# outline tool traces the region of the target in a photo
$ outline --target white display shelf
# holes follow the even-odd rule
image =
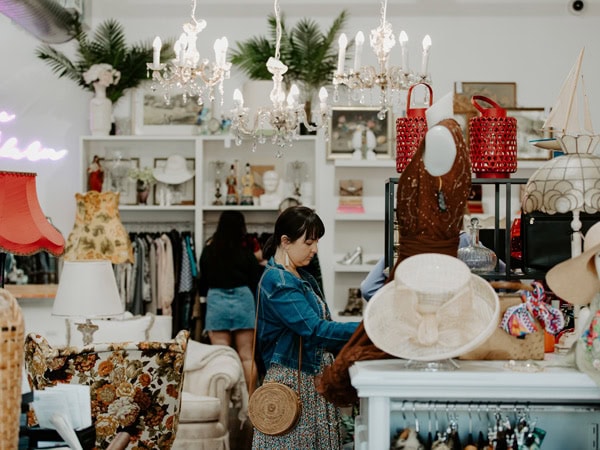
[[[334,165],[337,167],[369,168],[395,168],[396,164],[395,160],[389,159],[365,160],[341,159],[336,159]]]
[[[335,218],[336,221],[385,221],[385,215],[383,209],[382,211],[372,212],[367,211],[364,213],[337,213],[336,211]]]

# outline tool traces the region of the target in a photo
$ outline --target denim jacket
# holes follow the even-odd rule
[[[268,262],[258,288],[259,300],[257,336],[259,347],[266,369],[273,363],[296,369],[298,365],[299,351],[299,336],[302,336],[302,371],[311,374],[317,374],[320,368],[323,352],[328,351],[335,354],[343,347],[358,326],[358,322],[336,322],[322,318],[322,309],[318,301],[318,296],[322,296],[316,280],[306,271],[299,269],[301,280],[278,264],[271,258]]]

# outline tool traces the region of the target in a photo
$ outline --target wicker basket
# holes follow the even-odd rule
[[[471,102],[480,112],[481,116],[471,118],[469,122],[469,135],[470,155],[473,173],[480,178],[505,178],[517,170],[517,143],[516,139],[517,123],[515,118],[506,116],[506,111],[491,99],[477,95],[472,97]],[[487,103],[493,107],[483,108],[478,102],[481,101]]]
[[[0,289],[0,416],[0,449],[18,449],[21,401],[22,370],[24,354],[24,323],[19,305],[13,295],[5,289]]]
[[[413,88],[421,84],[425,86],[429,92],[429,106],[431,106],[433,99],[432,87],[425,83],[419,83],[409,88],[407,96],[407,108],[406,117],[396,119],[396,169],[398,173],[402,172],[411,160],[421,141],[424,137],[427,131],[427,124],[425,112],[427,108],[413,108],[411,104],[411,96]]]

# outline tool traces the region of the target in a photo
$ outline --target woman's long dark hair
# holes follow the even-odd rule
[[[267,259],[273,256],[284,235],[292,242],[294,242],[306,233],[306,239],[314,240],[319,239],[325,234],[325,228],[323,222],[313,209],[303,206],[293,206],[284,210],[277,218],[274,228],[274,233],[266,242],[263,249],[263,257]]]
[[[236,249],[241,247],[244,241],[247,231],[244,215],[240,211],[234,210],[227,210],[222,212],[215,232],[212,237],[211,244],[216,249],[222,251],[226,251],[229,249]]]

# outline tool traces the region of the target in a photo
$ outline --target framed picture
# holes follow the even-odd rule
[[[389,111],[384,120],[377,119],[379,108],[333,107],[329,125],[330,137],[328,144],[327,153],[327,159],[352,158],[355,151],[359,150],[362,154],[362,159],[366,159],[366,152],[372,148],[377,159],[391,159],[393,144],[392,140],[393,122],[393,116]]]
[[[543,131],[542,127],[546,117],[546,112],[544,108],[516,108],[512,109],[507,109],[507,116],[517,118],[517,160],[547,160],[552,158],[552,151],[540,148],[529,142],[531,140],[553,137]]]
[[[170,205],[195,205],[195,176],[183,183],[174,185],[166,185],[163,183],[157,183],[154,187],[154,205],[160,205],[159,192],[160,189],[169,189],[172,197]],[[154,168],[165,167],[168,158],[154,158]],[[186,158],[186,168],[194,172],[195,168],[195,158]]]
[[[172,94],[168,105],[161,91],[152,91],[149,87],[149,82],[144,85],[136,89],[133,96],[132,115],[132,120],[134,124],[134,133],[138,135],[144,134],[167,135],[191,135],[198,134],[199,124],[206,113],[207,105],[199,106],[194,99],[188,98],[185,102],[182,94]]]
[[[114,159],[108,158],[100,158],[100,163],[104,170],[104,179],[102,187],[103,192],[109,191],[120,192],[119,204],[126,205],[133,205],[137,204],[136,181],[129,177],[128,174],[130,169],[140,167],[140,162],[139,158],[118,158]]]
[[[491,99],[504,108],[517,108],[517,86],[515,82],[454,82],[454,113],[460,114],[471,113],[478,113],[477,109],[471,104],[471,97],[474,95],[481,95]]]

